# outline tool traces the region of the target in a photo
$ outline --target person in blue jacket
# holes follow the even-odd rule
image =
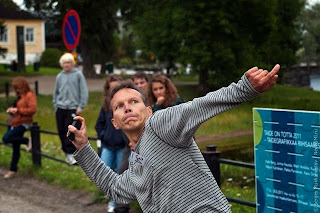
[[[119,174],[119,169],[122,162],[124,148],[129,142],[125,134],[120,130],[115,129],[111,121],[112,117],[111,113],[109,111],[109,104],[108,95],[110,90],[122,80],[122,78],[116,74],[112,74],[107,76],[104,88],[104,102],[99,114],[99,116],[96,122],[95,128],[102,145],[101,156],[101,160],[114,171]],[[115,207],[115,202],[109,202],[108,208],[108,212],[113,212]]]

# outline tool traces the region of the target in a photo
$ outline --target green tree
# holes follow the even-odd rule
[[[19,8],[17,4],[11,0],[0,0],[0,4],[5,6],[6,7],[14,9],[17,9],[18,11]]]
[[[305,0],[278,0],[276,6],[275,16],[276,22],[275,28],[273,30],[265,48],[266,52],[262,55],[266,64],[271,65],[277,63],[281,64],[283,69],[279,74],[280,78],[280,82],[285,71],[288,71],[288,67],[289,68],[297,62],[297,52],[301,47],[302,40],[301,27],[301,21],[300,23],[302,13],[305,5]]]
[[[179,7],[176,0],[164,0],[160,1],[152,0],[134,0],[129,2],[123,1],[120,5],[124,17],[128,22],[133,31],[136,36],[136,42],[138,47],[146,52],[155,54],[156,58],[161,61],[167,63],[167,67],[173,66],[173,63],[177,60],[181,41],[176,32],[176,24],[174,18]]]
[[[4,5],[6,7],[16,9],[18,10],[19,9],[17,5],[11,0],[1,0],[0,3],[0,5]],[[4,21],[0,21],[0,36],[2,36],[4,34],[5,30],[5,25]],[[4,48],[0,46],[0,56],[5,57],[5,55],[7,52],[7,48]]]
[[[317,61],[319,60],[320,50],[320,4],[318,4],[320,3],[316,4],[311,7],[306,8],[303,12],[302,18],[303,34],[303,47],[301,52],[302,60],[305,61],[310,62],[315,60]]]
[[[76,10],[80,17],[81,23],[81,35],[79,44],[79,48],[83,61],[83,68],[85,76],[90,76],[95,75],[95,71],[93,67],[93,63],[100,63],[104,66],[106,61],[111,61],[116,49],[114,42],[114,32],[117,27],[115,19],[117,7],[116,0],[102,0],[93,2],[89,0],[80,0],[76,1],[68,0],[61,1],[57,0],[48,1],[44,0],[24,0],[26,7],[37,11],[44,16],[50,19],[54,19],[54,23],[57,29],[61,29],[63,18],[67,11],[71,9]]]
[[[130,5],[121,6],[123,11],[130,11],[123,13],[133,27],[142,47],[146,50],[153,51],[159,60],[176,61],[187,63],[192,63],[194,69],[200,73],[199,83],[202,91],[221,87],[238,78],[248,68],[256,65],[270,68],[275,63],[281,63],[289,65],[295,62],[295,52],[299,46],[299,39],[297,18],[305,2],[298,0],[268,0],[264,1],[256,0],[242,0],[236,1],[228,0],[220,1],[164,0],[160,1],[152,0],[146,1],[132,0]]]

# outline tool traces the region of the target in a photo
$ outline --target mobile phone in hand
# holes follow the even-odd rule
[[[79,130],[80,130],[81,126],[81,122],[78,120],[73,120],[72,124],[71,125],[75,127]],[[74,141],[75,140],[75,136],[74,133],[73,133],[69,131],[67,133],[67,137],[70,141]]]

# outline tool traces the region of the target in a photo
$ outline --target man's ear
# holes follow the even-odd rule
[[[151,116],[153,112],[152,113],[152,109],[151,106],[148,106],[147,109],[149,115]]]
[[[112,118],[111,121],[115,129],[119,130],[119,128],[114,118]]]

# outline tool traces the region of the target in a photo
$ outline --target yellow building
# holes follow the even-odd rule
[[[0,4],[0,21],[3,21],[5,26],[5,31],[3,35],[0,35],[0,46],[7,49],[7,52],[4,58],[0,56],[0,63],[4,63],[8,64],[15,60],[17,61],[17,37],[16,30],[17,26],[24,26],[24,35],[25,57],[25,64],[32,64],[40,59],[41,54],[45,49],[45,24],[44,20],[24,11],[18,11],[14,9],[5,7]]]

